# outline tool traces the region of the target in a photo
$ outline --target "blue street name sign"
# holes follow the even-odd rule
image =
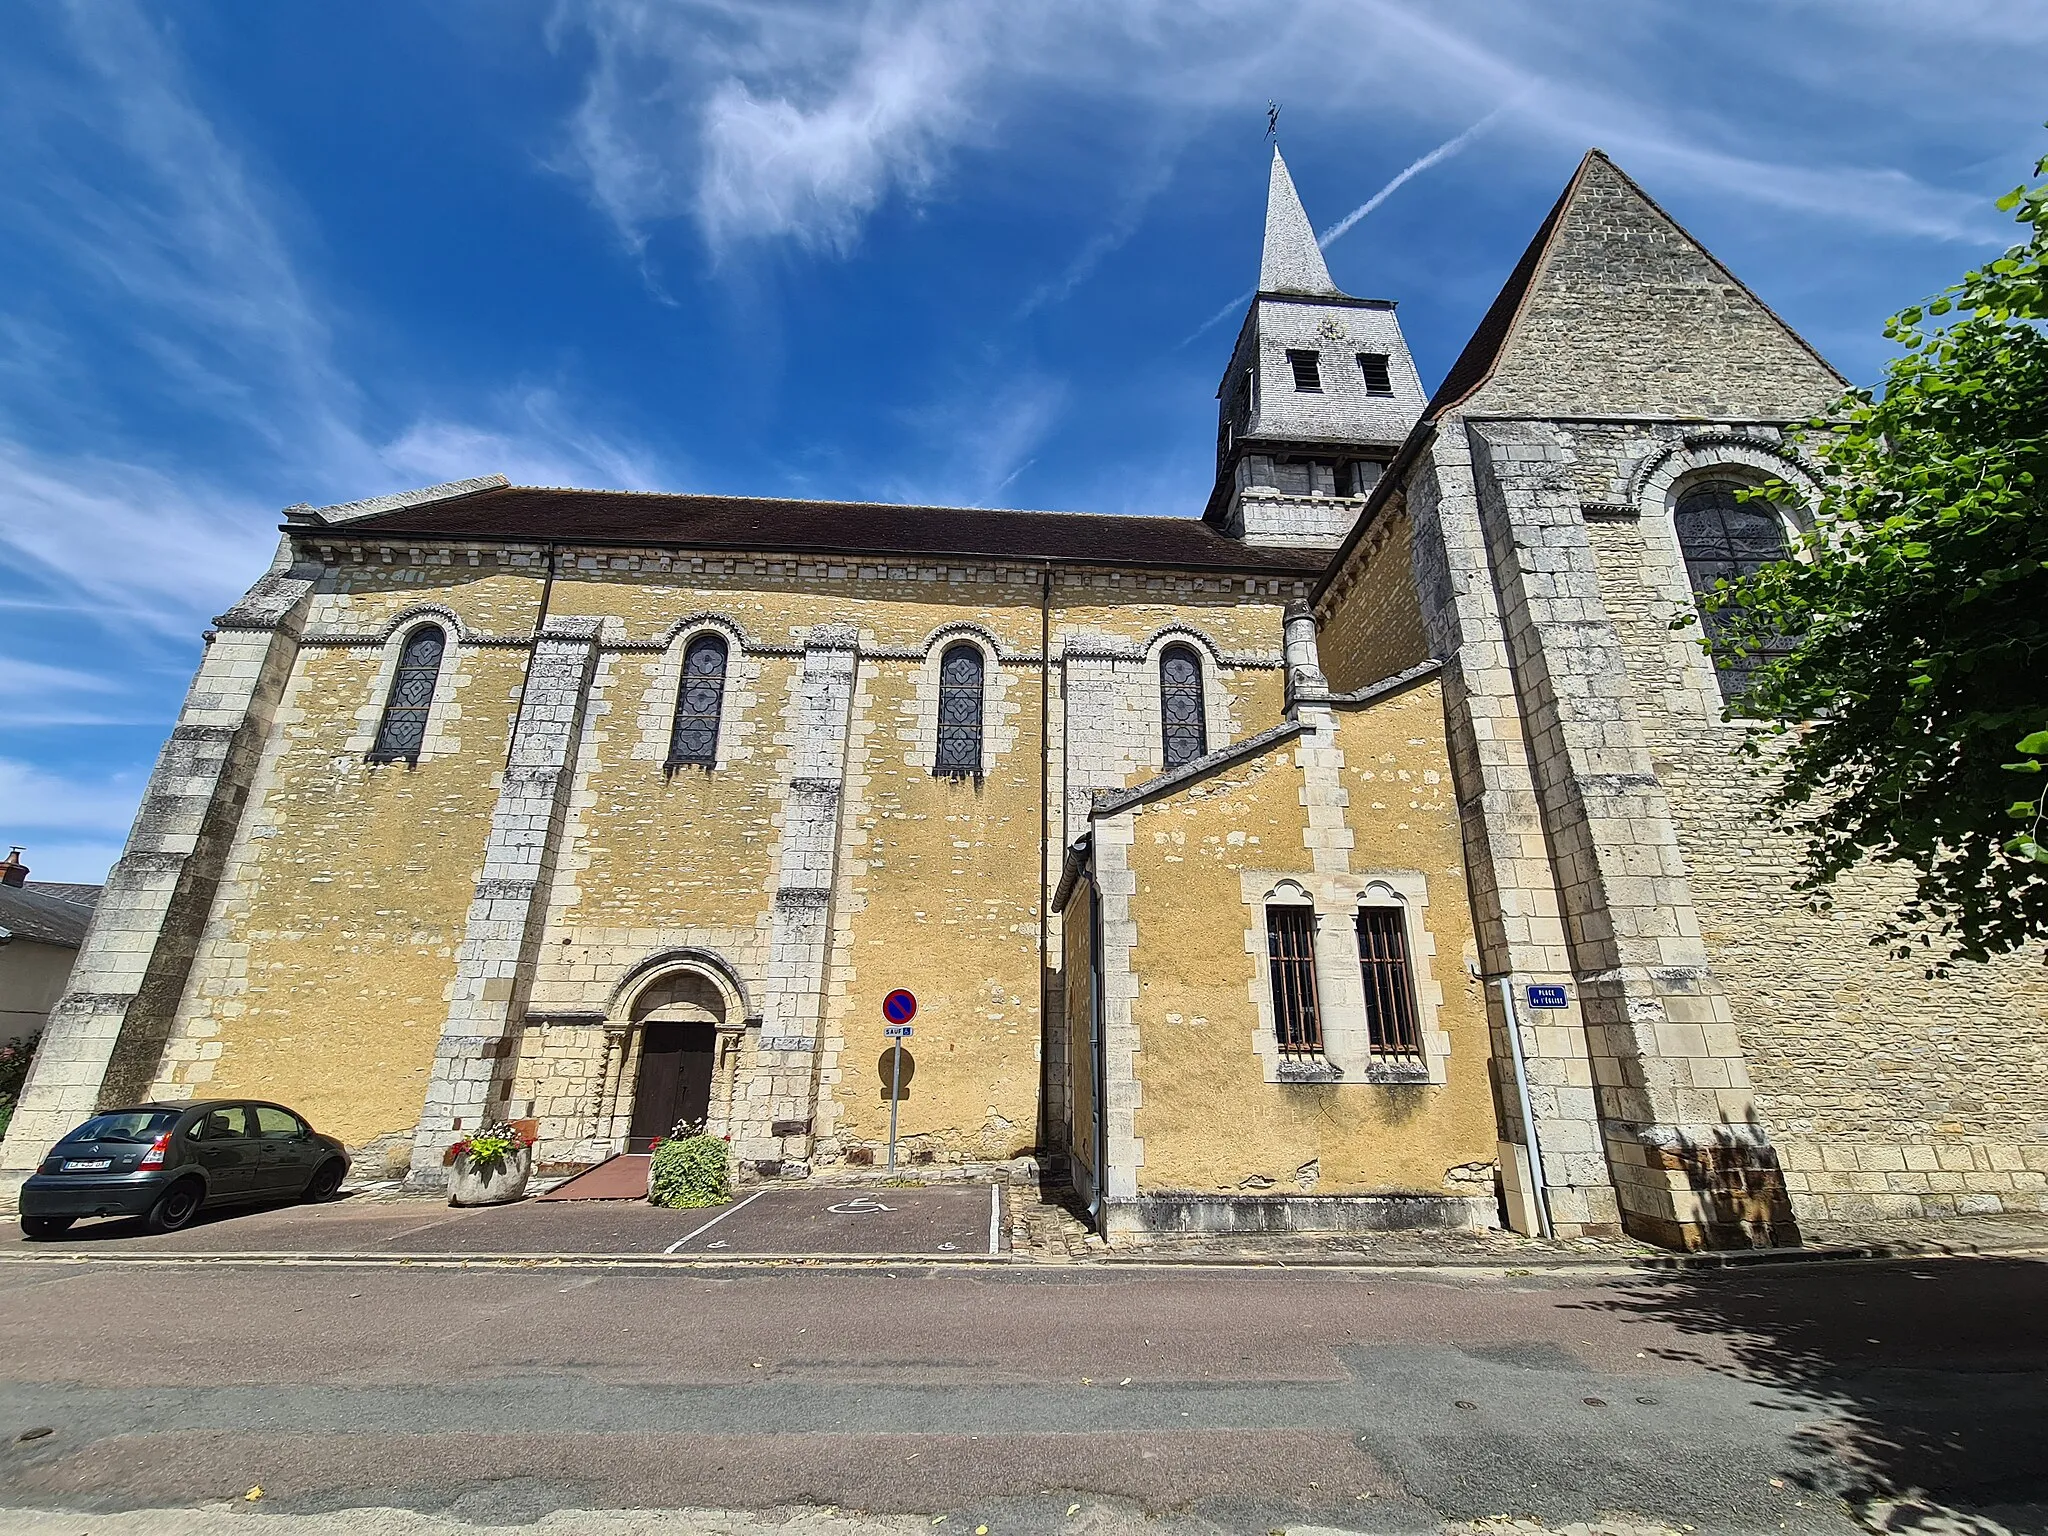
[[[885,1028],[885,1036],[891,1038],[903,1038],[910,1037],[913,1033],[912,1027],[907,1025],[898,1025]]]
[[[1531,984],[1526,989],[1528,1006],[1534,1009],[1562,1009],[1568,1006],[1566,988],[1560,985],[1549,985]]]

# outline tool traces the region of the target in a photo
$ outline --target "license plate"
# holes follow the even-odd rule
[[[110,1169],[112,1161],[109,1157],[99,1159],[67,1159],[63,1166],[65,1171],[96,1171]]]

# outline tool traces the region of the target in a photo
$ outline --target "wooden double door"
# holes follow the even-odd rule
[[[645,1151],[653,1141],[668,1135],[679,1122],[702,1123],[708,1115],[715,1058],[717,1029],[711,1023],[654,1023],[644,1026],[637,1087],[635,1093],[628,1151]]]

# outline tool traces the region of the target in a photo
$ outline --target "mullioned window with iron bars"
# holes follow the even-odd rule
[[[1276,1035],[1283,1055],[1320,1055],[1323,1050],[1323,1036],[1315,972],[1315,913],[1306,905],[1275,905],[1267,908],[1268,953]]]
[[[1366,1011],[1369,1048],[1374,1058],[1421,1065],[1423,1056],[1404,914],[1398,907],[1360,907],[1356,924]]]

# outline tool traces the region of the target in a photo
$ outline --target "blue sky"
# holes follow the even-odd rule
[[[1393,298],[1426,383],[1438,380],[1585,148],[1599,144],[1853,378],[1881,368],[1880,320],[2010,238],[1992,203],[2042,152],[2048,8],[1951,0],[1604,0],[1035,0],[1035,4],[720,0],[359,0],[13,5],[0,70],[0,840],[22,841],[40,878],[102,877],[198,656],[199,632],[268,562],[280,510],[499,470],[523,482],[1197,515],[1212,466],[1213,390],[1256,267],[1265,179],[1264,104],[1282,101],[1282,142],[1313,220],[1326,230],[1453,140],[1327,249],[1333,276],[1351,293]]]

